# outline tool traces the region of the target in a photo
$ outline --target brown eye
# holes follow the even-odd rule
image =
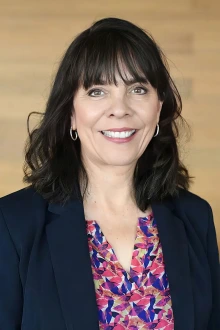
[[[134,91],[135,90],[139,90],[140,91],[141,90],[145,92],[143,93],[133,93],[136,94],[146,94],[147,93],[147,89],[146,89],[142,87],[136,87],[132,90]]]
[[[101,96],[99,93],[99,92],[103,92],[99,89],[93,89],[91,90],[87,93],[88,95],[93,97],[97,96]],[[95,93],[93,96],[92,93],[93,93],[95,92]],[[98,95],[97,93],[98,92]]]

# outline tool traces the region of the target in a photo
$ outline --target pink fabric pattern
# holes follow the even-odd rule
[[[113,249],[106,239],[96,220],[86,220],[88,241],[97,302],[99,323],[100,330],[146,330],[151,329],[170,330],[174,330],[174,319],[168,279],[165,270],[163,255],[155,218],[152,213],[147,217],[139,217],[137,223],[137,231],[131,263],[130,272],[126,272],[120,264]]]

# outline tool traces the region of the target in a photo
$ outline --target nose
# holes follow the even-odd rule
[[[132,111],[132,110],[126,101],[124,97],[118,97],[113,99],[109,108],[107,112],[108,116],[114,116],[118,118],[121,118],[125,116],[126,115],[131,115]]]

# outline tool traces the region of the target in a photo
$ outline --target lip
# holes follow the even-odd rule
[[[137,129],[136,132],[132,135],[126,138],[114,138],[106,136],[100,132],[105,139],[114,143],[121,144],[129,142],[134,138],[137,133]]]
[[[110,128],[102,130],[103,131],[111,131],[115,132],[128,131],[135,130],[133,129],[137,130],[138,129],[127,127],[124,127],[120,128]]]

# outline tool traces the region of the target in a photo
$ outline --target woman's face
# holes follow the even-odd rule
[[[156,90],[149,84],[132,83],[129,87],[125,85],[118,74],[116,78],[119,86],[111,85],[94,85],[86,91],[81,86],[75,95],[73,105],[73,111],[71,119],[73,130],[77,130],[81,145],[81,149],[83,161],[90,162],[98,166],[109,165],[113,166],[134,165],[143,153],[155,133],[156,126],[159,120],[162,103],[158,98]],[[127,127],[129,131],[133,129],[137,130],[134,136],[127,142],[119,143],[115,140],[106,138],[100,131],[122,128]]]

